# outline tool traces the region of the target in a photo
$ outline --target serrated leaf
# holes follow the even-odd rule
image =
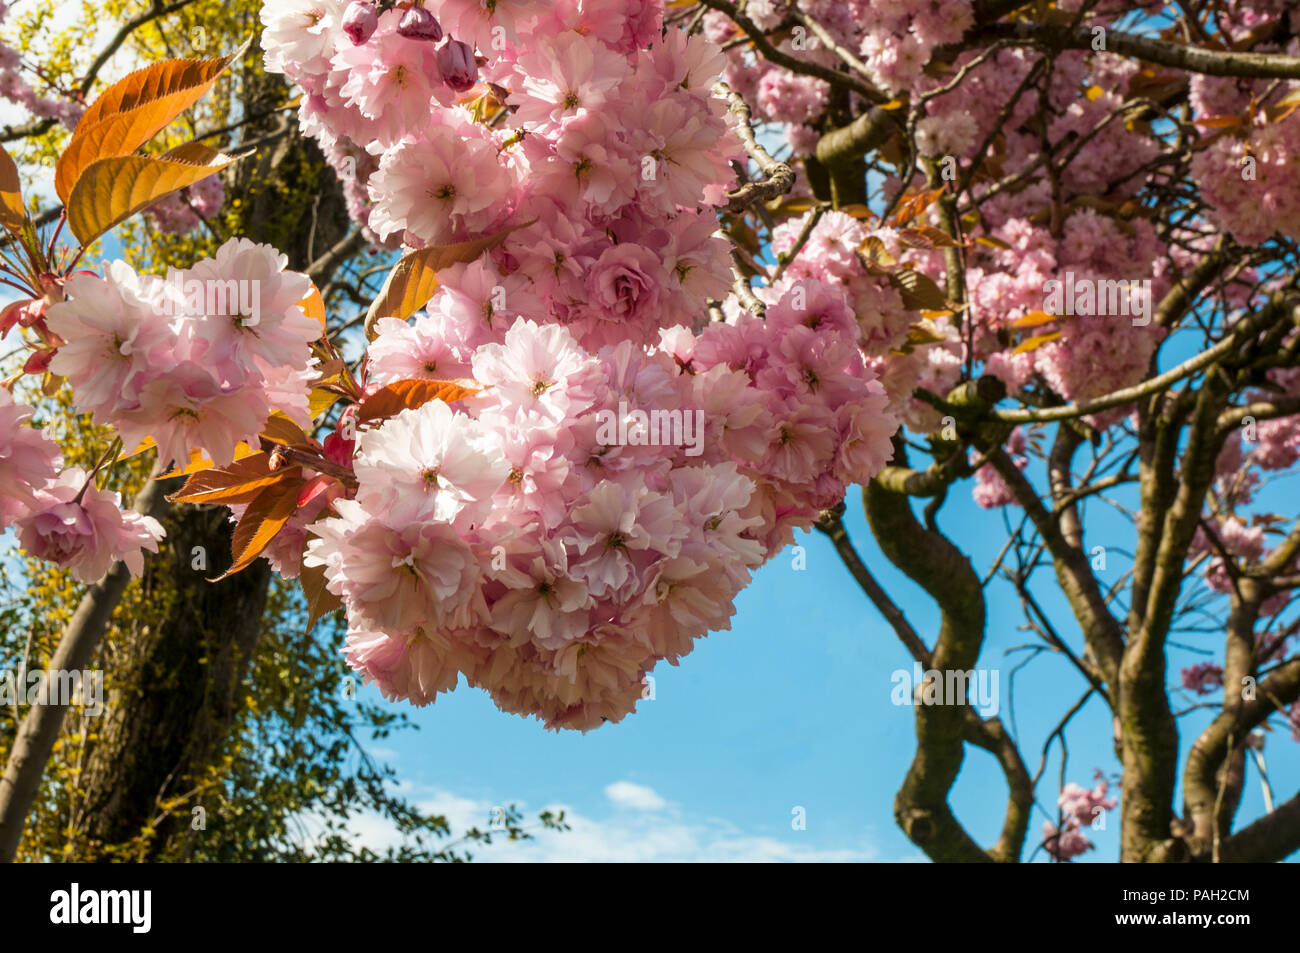
[[[889,273],[891,283],[899,292],[905,308],[912,310],[940,310],[948,307],[948,302],[945,294],[934,281],[922,273],[909,269]]]
[[[1008,243],[1000,239],[990,236],[980,236],[974,239],[977,243],[1002,250],[1010,250],[1012,246]]]
[[[339,400],[341,395],[321,387],[315,387],[309,395],[309,413],[313,420],[317,420],[333,406]]]
[[[311,440],[301,427],[286,415],[279,411],[274,411],[268,420],[266,426],[260,435],[271,442],[287,446],[307,445]]]
[[[310,632],[319,619],[343,605],[341,598],[328,590],[326,586],[325,566],[308,567],[303,565],[299,574],[304,596],[309,613],[306,632]]]
[[[1054,315],[1040,310],[1035,310],[1009,323],[1011,327],[1034,327],[1060,320],[1059,316]]]
[[[799,199],[778,200],[772,208],[773,211],[778,211],[784,213],[797,214],[809,211],[814,207],[814,201],[808,199],[798,198]]]
[[[269,466],[270,460],[268,453],[261,451],[225,467],[210,467],[191,474],[182,488],[167,498],[175,502],[206,503],[242,503],[250,501],[268,487],[300,473],[300,468],[288,468],[272,471]]]
[[[1244,125],[1246,121],[1240,116],[1217,116],[1215,117],[1206,117],[1192,120],[1193,124],[1202,127],[1216,129],[1222,129],[1231,128]]]
[[[862,221],[870,221],[876,218],[875,214],[868,206],[861,204],[850,204],[841,207],[837,210],[842,213]]]
[[[88,245],[105,232],[165,195],[195,183],[222,169],[242,156],[217,153],[220,159],[204,165],[164,157],[132,156],[105,158],[91,163],[81,174],[67,202],[68,224],[83,246]]]
[[[362,402],[357,409],[357,422],[362,423],[393,416],[405,409],[417,407],[436,399],[449,403],[476,394],[478,390],[450,381],[420,380],[403,380],[383,387]]]
[[[1061,331],[1057,331],[1046,334],[1034,336],[1022,342],[1013,349],[1012,353],[1017,354],[1031,352],[1036,350],[1044,345],[1061,337]]]
[[[21,184],[16,164],[7,151],[0,147],[0,226],[10,233],[16,235],[20,233],[27,221],[27,215],[21,192]]]
[[[945,342],[949,339],[933,330],[926,322],[910,326],[905,340],[914,345],[929,344]]]
[[[870,260],[880,265],[889,266],[896,264],[896,260],[888,251],[883,241],[879,236],[871,234],[859,245],[859,250],[863,251]]]
[[[120,462],[144,453],[156,447],[156,442],[153,437],[146,436],[136,447],[129,452],[119,455],[118,460]]]
[[[1148,98],[1156,102],[1163,102],[1171,97],[1185,93],[1189,79],[1185,73],[1165,72],[1157,72],[1152,69],[1143,69],[1131,76],[1127,85],[1127,93],[1130,98],[1137,97]]]
[[[1294,90],[1277,102],[1266,107],[1265,114],[1269,122],[1276,123],[1283,121],[1300,107],[1300,88]]]
[[[893,227],[898,228],[903,226],[924,214],[929,207],[943,192],[943,188],[919,192],[905,197],[901,200],[896,210],[889,220],[889,224]]]
[[[83,114],[56,167],[55,190],[66,206],[80,177],[91,164],[103,158],[129,156],[203,96],[226,68],[246,51],[251,39],[230,56],[205,60],[177,59],[156,63],[130,74],[104,91]]]
[[[200,471],[215,468],[214,462],[196,449],[192,451],[189,463],[185,467],[173,469],[155,478],[161,480],[182,476],[187,476]],[[246,442],[240,441],[236,446],[233,457],[236,462],[260,452],[260,450],[251,448]],[[153,438],[147,436],[146,441],[152,443]]]
[[[959,247],[960,243],[956,241],[940,229],[927,225],[919,225],[900,229],[898,234],[901,241],[911,247],[926,250],[949,247]]]
[[[737,215],[727,215],[726,220],[726,233],[732,241],[748,251],[756,257],[761,257],[763,242],[757,231],[751,227],[743,216]]]
[[[419,249],[403,257],[389,274],[379,295],[369,308],[365,323],[367,338],[373,338],[373,326],[380,317],[407,318],[425,305],[438,287],[437,272],[453,264],[473,261],[485,252],[499,244],[510,234],[534,223],[530,221],[501,229],[489,235],[468,241]]]
[[[297,508],[298,492],[305,481],[300,476],[266,488],[253,499],[235,527],[232,543],[234,561],[229,569],[214,581],[226,578],[241,571],[254,561],[284,526]]]

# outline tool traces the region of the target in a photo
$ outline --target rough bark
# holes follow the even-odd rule
[[[941,627],[929,662],[939,672],[968,671],[976,666],[984,635],[985,607],[980,583],[967,559],[945,537],[922,526],[913,515],[907,498],[873,483],[864,488],[864,504],[870,528],[887,558],[922,586],[941,608]],[[915,706],[917,752],[895,801],[895,818],[906,835],[935,861],[987,861],[994,859],[973,840],[953,814],[946,800],[963,763],[967,705]]]
[[[221,508],[171,505],[163,517],[169,543],[165,560],[151,560],[142,583],[146,592],[157,592],[169,605],[157,627],[142,626],[127,635],[120,665],[112,674],[114,684],[122,686],[108,708],[82,778],[81,795],[70,819],[70,829],[77,833],[76,859],[99,860],[106,847],[132,840],[161,816],[161,800],[186,794],[221,751],[243,700],[242,680],[260,633],[270,571],[264,560],[220,583],[209,582],[229,565],[230,526]],[[187,813],[167,816],[134,859],[154,860],[176,834],[190,835]],[[193,569],[192,550],[198,545],[214,557],[204,572]],[[167,481],[166,493],[179,489],[178,481]]]

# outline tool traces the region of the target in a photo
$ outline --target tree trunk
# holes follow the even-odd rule
[[[231,528],[222,508],[171,505],[162,519],[169,539],[164,559],[150,561],[142,583],[146,590],[168,600],[167,612],[157,627],[142,626],[127,636],[121,664],[111,675],[118,690],[106,709],[82,777],[81,796],[69,821],[79,843],[71,852],[77,860],[103,859],[104,848],[133,840],[158,819],[162,800],[187,794],[220,753],[243,700],[242,681],[260,634],[270,572],[264,560],[218,584],[207,581],[228,566]],[[188,811],[184,817],[169,815],[131,856],[137,860],[153,860],[179,834],[188,833]],[[201,547],[210,558],[205,569],[195,570],[194,547]],[[182,481],[167,481],[166,492],[174,492]]]

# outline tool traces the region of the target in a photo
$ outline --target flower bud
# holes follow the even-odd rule
[[[15,325],[30,326],[23,323],[27,307],[33,303],[31,299],[25,299],[9,304],[0,311],[0,339],[4,338]]]
[[[56,353],[55,349],[36,350],[29,357],[25,363],[23,369],[23,374],[43,374],[48,370],[51,359]]]
[[[443,31],[435,16],[422,6],[412,6],[404,13],[399,22],[398,32],[401,36],[412,39],[432,41],[436,42],[442,39]]]
[[[465,92],[476,84],[478,76],[478,69],[472,48],[466,43],[451,39],[445,46],[438,50],[437,62],[445,84],[457,92]]]
[[[375,31],[378,24],[378,15],[375,5],[367,0],[353,0],[344,11],[342,22],[342,28],[354,45],[361,45],[368,41]]]

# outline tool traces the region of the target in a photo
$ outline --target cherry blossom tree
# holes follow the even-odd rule
[[[359,236],[396,260],[346,289],[364,314],[326,334],[327,298],[274,247],[239,237],[167,276],[115,261],[94,272],[78,267],[94,240],[141,211],[163,228],[185,227],[195,204],[221,201],[210,177],[239,160],[195,141],[159,154],[139,150],[209,89],[233,59],[160,63],[109,87],[82,112],[55,172],[60,209],[44,233],[26,209],[12,159],[0,167],[0,223],[10,235],[4,281],[24,295],[3,314],[31,351],[19,379],[48,392],[68,386],[74,406],[119,436],[91,473],[61,465],[58,444],[28,427],[29,409],[6,396],[0,511],[27,551],[65,566],[101,592],[64,639],[72,653],[94,643],[100,613],[161,537],[147,489],[132,511],[95,481],[99,473],[144,452],[186,483],[171,499],[230,508],[234,575],[260,558],[302,586],[313,616],[342,611],[348,664],[389,699],[424,706],[463,681],[549,728],[589,731],[633,713],[656,664],[678,664],[701,636],[731,627],[736,594],[803,529],[825,532],[865,595],[932,680],[975,670],[986,649],[990,583],[1009,584],[1042,651],[1069,659],[1080,694],[1048,737],[1048,749],[1092,698],[1110,708],[1120,785],[1063,783],[1039,835],[1028,836],[1048,753],[1034,775],[1011,728],[966,703],[915,706],[917,753],[894,805],[901,829],[934,860],[1068,859],[1089,849],[1087,826],[1117,807],[1125,861],[1277,860],[1300,848],[1300,795],[1241,825],[1235,816],[1260,728],[1296,729],[1300,658],[1294,654],[1300,527],[1266,486],[1300,461],[1300,301],[1295,260],[1300,218],[1300,21],[1282,0],[1021,3],[1004,0],[657,2],[649,0],[267,0],[262,10],[264,65],[302,90],[297,120],[339,176]],[[977,844],[947,803],[969,744],[993,754],[1008,782],[1005,824],[994,845]],[[942,623],[921,633],[856,552],[843,516],[854,485],[881,553],[930,595]],[[0,785],[0,834],[21,827],[58,713],[33,711]],[[1006,512],[1007,542],[991,567],[979,567],[939,523],[959,481],[979,506]],[[1173,684],[1216,700],[1216,716],[1180,757]],[[1216,661],[1173,673],[1169,641],[1209,621]],[[1097,538],[1095,512],[1108,505],[1131,517],[1131,539]]]

